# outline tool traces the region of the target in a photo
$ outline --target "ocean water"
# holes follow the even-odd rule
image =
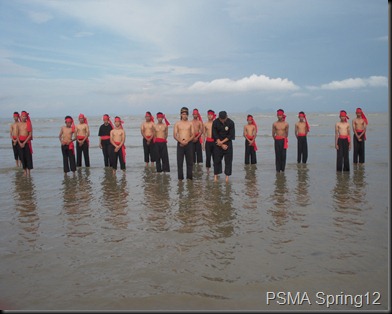
[[[26,310],[283,310],[385,310],[390,308],[389,291],[389,165],[390,157],[388,116],[384,113],[370,113],[366,145],[366,162],[362,165],[353,165],[350,151],[350,173],[336,173],[336,151],[334,147],[334,126],[338,119],[335,113],[311,113],[307,115],[311,130],[308,137],[309,157],[306,165],[296,163],[295,114],[287,113],[290,130],[286,172],[277,174],[275,170],[273,140],[271,136],[272,123],[276,120],[275,113],[254,114],[259,130],[257,141],[257,165],[244,165],[244,139],[242,134],[247,113],[229,115],[236,124],[236,139],[234,143],[233,174],[227,184],[222,175],[217,183],[203,165],[194,165],[194,181],[177,181],[176,144],[172,136],[173,125],[179,119],[179,115],[168,115],[170,126],[168,144],[171,173],[157,174],[154,167],[145,167],[140,129],[144,116],[123,116],[127,151],[126,171],[113,176],[111,170],[104,168],[97,135],[101,117],[89,117],[91,168],[80,167],[75,175],[64,175],[58,137],[63,118],[37,118],[32,115],[34,137],[33,144],[34,168],[29,179],[23,176],[23,171],[15,167],[9,135],[10,119],[1,118],[0,137],[0,270],[0,304],[3,309]]]

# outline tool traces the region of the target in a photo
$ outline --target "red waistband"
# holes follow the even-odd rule
[[[299,133],[296,135],[302,137],[308,135],[305,133]]]
[[[286,137],[282,136],[275,136],[275,139],[278,140],[286,139]]]
[[[106,135],[105,136],[101,136],[101,140],[109,140],[110,138],[110,136]]]
[[[155,142],[162,143],[167,143],[167,140],[163,138],[155,138]]]
[[[214,142],[214,139],[210,137],[206,137],[206,141],[209,142]]]

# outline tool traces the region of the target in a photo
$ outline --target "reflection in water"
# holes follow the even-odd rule
[[[289,205],[288,203],[289,199],[287,198],[288,194],[288,190],[287,185],[285,173],[281,172],[282,173],[276,173],[275,185],[275,189],[272,195],[273,203],[275,208],[268,209],[274,219],[274,223],[279,226],[283,225],[287,222],[288,218],[288,214],[287,210]]]
[[[310,204],[310,198],[308,192],[308,186],[309,188],[308,179],[309,179],[308,170],[307,164],[297,164],[297,185],[295,195],[296,193],[296,200],[298,205],[302,206],[306,206]]]
[[[232,236],[234,232],[234,224],[235,215],[233,205],[233,194],[231,182],[222,184],[218,184],[214,182],[207,181],[203,195],[204,195],[204,207],[206,208],[204,215],[206,223],[209,228],[209,233],[208,238],[228,238]]]
[[[257,166],[256,164],[251,164],[249,165],[244,165],[245,175],[245,193],[246,197],[245,199],[244,206],[243,204],[244,209],[257,209],[259,192],[258,191],[258,185],[257,178],[256,174]]]
[[[91,219],[92,215],[90,205],[92,194],[91,182],[89,177],[90,173],[88,168],[85,174],[79,169],[78,174],[71,176],[65,175],[62,183],[63,197],[63,210],[67,220],[67,229],[66,233],[68,238],[83,238],[93,233],[90,229],[91,227]]]
[[[124,171],[121,176],[114,176],[111,169],[105,168],[105,174],[103,179],[101,183],[102,190],[102,194],[101,203],[104,207],[108,209],[108,217],[104,219],[117,229],[127,229],[130,221],[126,211],[128,205],[128,201],[129,193],[127,189],[127,183],[126,174]]]
[[[361,232],[363,230],[364,220],[362,216],[362,207],[355,206],[358,200],[354,192],[354,188],[350,180],[350,173],[344,173],[336,172],[336,184],[332,192],[334,204],[334,209],[333,224],[335,228],[335,241],[339,242],[343,241],[347,244],[352,243],[353,250],[347,248],[341,251],[340,246],[336,247],[332,256],[338,260],[343,260],[352,257],[357,257],[359,253],[358,251],[354,251],[354,248],[359,248],[356,244],[360,242],[362,237]],[[352,273],[352,271],[346,267],[345,269],[340,269],[337,264],[334,270],[330,269],[339,273]]]
[[[16,172],[14,182],[15,190],[14,192],[15,208],[18,213],[18,221],[21,227],[21,232],[19,233],[23,239],[23,243],[27,243],[31,246],[35,246],[38,235],[38,232],[40,221],[37,211],[36,191],[33,177],[27,177],[23,176],[22,172]]]
[[[143,181],[144,199],[144,204],[146,208],[148,217],[147,216],[147,220],[155,231],[167,231],[169,228],[167,221],[168,212],[171,208],[169,192],[171,179],[169,174],[161,173],[157,173],[148,167],[146,167],[144,171]]]
[[[361,207],[365,204],[367,204],[366,197],[366,189],[367,183],[365,179],[366,179],[365,165],[361,164],[357,165],[354,165],[353,176],[353,182],[354,186],[353,193],[353,200],[357,205],[357,206]]]

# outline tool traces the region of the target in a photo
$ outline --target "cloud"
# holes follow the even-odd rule
[[[237,80],[232,80],[227,78],[217,79],[210,82],[205,82],[199,81],[190,86],[189,90],[193,92],[238,92],[261,91],[291,91],[300,89],[292,82],[287,79],[277,78],[270,78],[264,75],[260,75],[252,74],[254,75]]]
[[[29,11],[28,14],[29,17],[34,23],[41,24],[45,23],[50,20],[54,18],[53,17],[51,14],[45,12]]]
[[[78,32],[73,36],[77,38],[89,37],[94,35],[94,33],[90,32]]]
[[[388,81],[387,77],[381,76],[371,76],[368,78],[351,78],[340,81],[333,81],[329,83],[321,85],[320,89],[329,90],[353,89],[363,88],[366,87],[387,87],[388,85]]]

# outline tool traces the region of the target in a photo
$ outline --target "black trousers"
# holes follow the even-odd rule
[[[178,179],[183,181],[184,177],[183,167],[184,161],[184,157],[186,161],[186,168],[187,170],[186,175],[187,179],[193,179],[193,146],[190,142],[185,146],[180,146],[180,143],[177,143],[177,159],[178,175]]]
[[[206,168],[211,168],[211,159],[214,160],[214,154],[213,154],[215,146],[216,145],[215,142],[210,142],[206,141],[205,144],[206,163]]]
[[[63,167],[64,173],[67,173],[71,171],[76,171],[76,165],[75,156],[73,151],[69,149],[69,145],[61,145],[61,149],[63,158]]]
[[[249,141],[245,139],[245,164],[250,164],[248,163],[254,164],[258,163],[257,162],[256,152],[253,145],[249,145]]]
[[[305,163],[307,162],[308,154],[307,136],[298,136],[297,139],[297,163]]]
[[[118,152],[115,152],[115,148],[111,143],[110,145],[110,151],[111,167],[115,170],[117,170],[117,161],[119,161],[121,170],[125,170],[126,169],[125,162],[123,156],[122,148],[120,148]]]
[[[32,154],[29,146],[27,142],[23,148],[18,145],[18,151],[19,155],[22,165],[23,169],[33,169],[33,165]]]
[[[83,154],[85,165],[86,167],[90,167],[89,152],[89,146],[87,142],[86,140],[81,147],[78,142],[75,142],[77,158],[77,167],[81,167],[82,165],[82,152]]]
[[[14,145],[13,146],[13,141],[11,141],[12,149],[13,147],[14,159],[17,160],[21,160],[20,156],[19,155],[19,146],[18,142]]]
[[[225,143],[229,146],[228,147],[227,150],[223,150],[220,146],[215,145],[214,150],[214,175],[217,175],[222,173],[222,160],[224,159],[225,164],[225,168],[224,171],[225,175],[230,176],[232,173],[233,150],[232,142],[230,141]]]
[[[357,163],[359,158],[359,163],[364,163],[365,161],[365,141],[363,137],[361,137],[362,141],[358,141],[358,140],[354,133],[353,140],[353,163]],[[362,132],[357,132],[359,136]]]
[[[193,158],[193,162],[196,163],[201,163],[203,162],[202,147],[202,146],[199,140],[195,141],[197,142],[192,142],[194,155]]]
[[[336,165],[337,171],[341,172],[342,170],[345,171],[350,171],[349,156],[349,144],[348,139],[342,139],[338,138],[338,144],[339,148],[337,151],[337,161]]]
[[[156,160],[156,156],[155,143],[152,142],[154,141],[150,141],[150,144],[147,144],[147,141],[144,137],[143,140],[144,157],[144,161],[147,163],[151,161],[151,162],[155,162]]]
[[[284,148],[284,139],[275,139],[274,147],[275,149],[275,159],[276,171],[278,172],[282,171],[283,173],[285,170],[287,149]]]
[[[104,163],[105,167],[107,167],[111,166],[110,161],[110,147],[111,145],[110,140],[101,140],[102,150],[103,155],[104,159]]]
[[[167,143],[163,142],[157,142],[155,143],[156,147],[156,171],[159,172],[170,172],[169,158],[168,154]]]

